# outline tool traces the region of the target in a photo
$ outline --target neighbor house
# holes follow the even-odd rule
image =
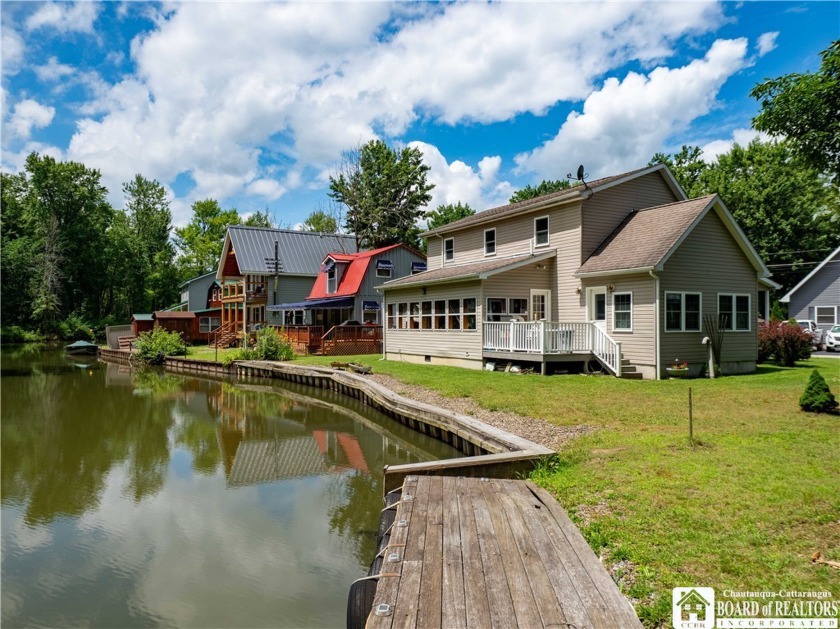
[[[212,272],[190,279],[180,285],[181,300],[179,306],[169,310],[194,312],[195,316],[190,335],[192,340],[212,340],[216,332],[221,327],[221,299],[222,291],[221,284],[216,278],[216,271]]]
[[[827,329],[836,324],[840,324],[840,247],[838,247],[789,292],[781,298],[781,302],[789,303],[788,312],[789,317],[799,320],[814,320],[820,328]]]
[[[616,375],[652,378],[663,377],[669,364],[687,362],[695,375],[706,368],[710,351],[703,341],[713,326],[726,329],[721,362],[725,373],[754,371],[757,355],[758,295],[772,286],[768,270],[718,196],[688,199],[665,165],[656,165],[488,210],[424,233],[428,246],[428,271],[383,284],[386,319],[384,350],[386,358],[480,368],[488,361],[532,363],[543,372],[565,368],[552,363],[573,362],[602,367]]]
[[[402,244],[397,244],[353,254],[331,252],[325,256],[307,298],[302,301],[279,304],[266,308],[270,312],[282,312],[286,331],[297,345],[296,350],[311,353],[335,349],[335,353],[376,353],[381,351],[381,296],[375,288],[387,281],[426,271],[426,257]],[[332,330],[343,323],[342,330]],[[321,342],[323,336],[326,346]]]
[[[282,312],[266,310],[273,305],[304,300],[309,294],[313,284],[320,271],[324,257],[331,252],[356,253],[356,245],[354,236],[255,227],[229,226],[226,233],[216,278],[221,285],[221,335],[218,344],[226,344],[258,329],[264,325],[282,325]]]

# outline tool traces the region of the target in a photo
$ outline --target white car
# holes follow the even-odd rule
[[[834,325],[825,333],[824,344],[827,351],[840,351],[840,325]]]
[[[812,338],[812,342],[815,348],[820,349],[823,347],[824,339],[824,331],[818,327],[816,322],[812,320],[798,320],[797,322],[802,329],[809,333]]]

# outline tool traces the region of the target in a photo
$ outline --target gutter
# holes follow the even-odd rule
[[[601,271],[578,273],[574,273],[573,276],[580,279],[593,278],[611,276],[634,275],[632,274],[648,273],[652,274],[656,269],[650,266],[627,269],[623,269],[610,271]]]

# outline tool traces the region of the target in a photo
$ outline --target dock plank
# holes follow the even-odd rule
[[[461,532],[457,498],[455,493],[456,483],[454,477],[442,477],[442,511],[443,533],[442,546],[443,550],[441,620],[443,627],[451,629],[463,629],[467,628],[463,560],[461,545]]]
[[[467,492],[460,492],[462,483],[458,482],[454,498],[458,503],[459,523],[463,561],[466,622],[468,628],[485,629],[490,626],[489,604],[487,592],[484,581],[484,571],[478,539],[471,497]]]
[[[418,626],[429,629],[440,629],[442,621],[442,579],[443,557],[443,532],[442,511],[443,485],[441,477],[428,477],[426,484],[428,485],[428,502],[426,515],[425,545],[423,550],[422,577],[419,596],[420,602],[418,617]]]
[[[393,615],[393,621],[391,627],[395,629],[410,629],[422,626],[418,624],[419,594],[423,565],[423,561],[413,560],[403,561],[399,591]]]

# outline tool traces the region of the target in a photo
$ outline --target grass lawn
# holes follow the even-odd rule
[[[820,550],[826,559],[840,560],[840,416],[811,415],[799,411],[798,400],[814,367],[820,369],[836,396],[840,391],[840,359],[812,359],[793,369],[763,364],[756,374],[697,380],[632,381],[603,377],[569,376],[525,376],[378,360],[379,356],[299,358],[300,362],[326,364],[339,359],[372,365],[375,371],[452,396],[468,396],[487,409],[513,411],[561,425],[589,424],[601,429],[580,439],[532,475],[535,481],[550,490],[571,514],[593,548],[611,568],[625,593],[634,599],[640,616],[647,626],[670,625],[672,587],[689,585],[714,587],[720,598],[724,589],[760,591],[831,591],[836,603],[840,597],[840,574],[836,569],[809,561],[813,551]],[[695,449],[690,448],[688,437],[688,388],[693,392]]]
[[[196,360],[209,361],[221,361],[226,354],[236,351],[236,349],[219,349],[217,355],[216,349],[205,345],[199,345],[197,346],[188,346],[185,358]]]

